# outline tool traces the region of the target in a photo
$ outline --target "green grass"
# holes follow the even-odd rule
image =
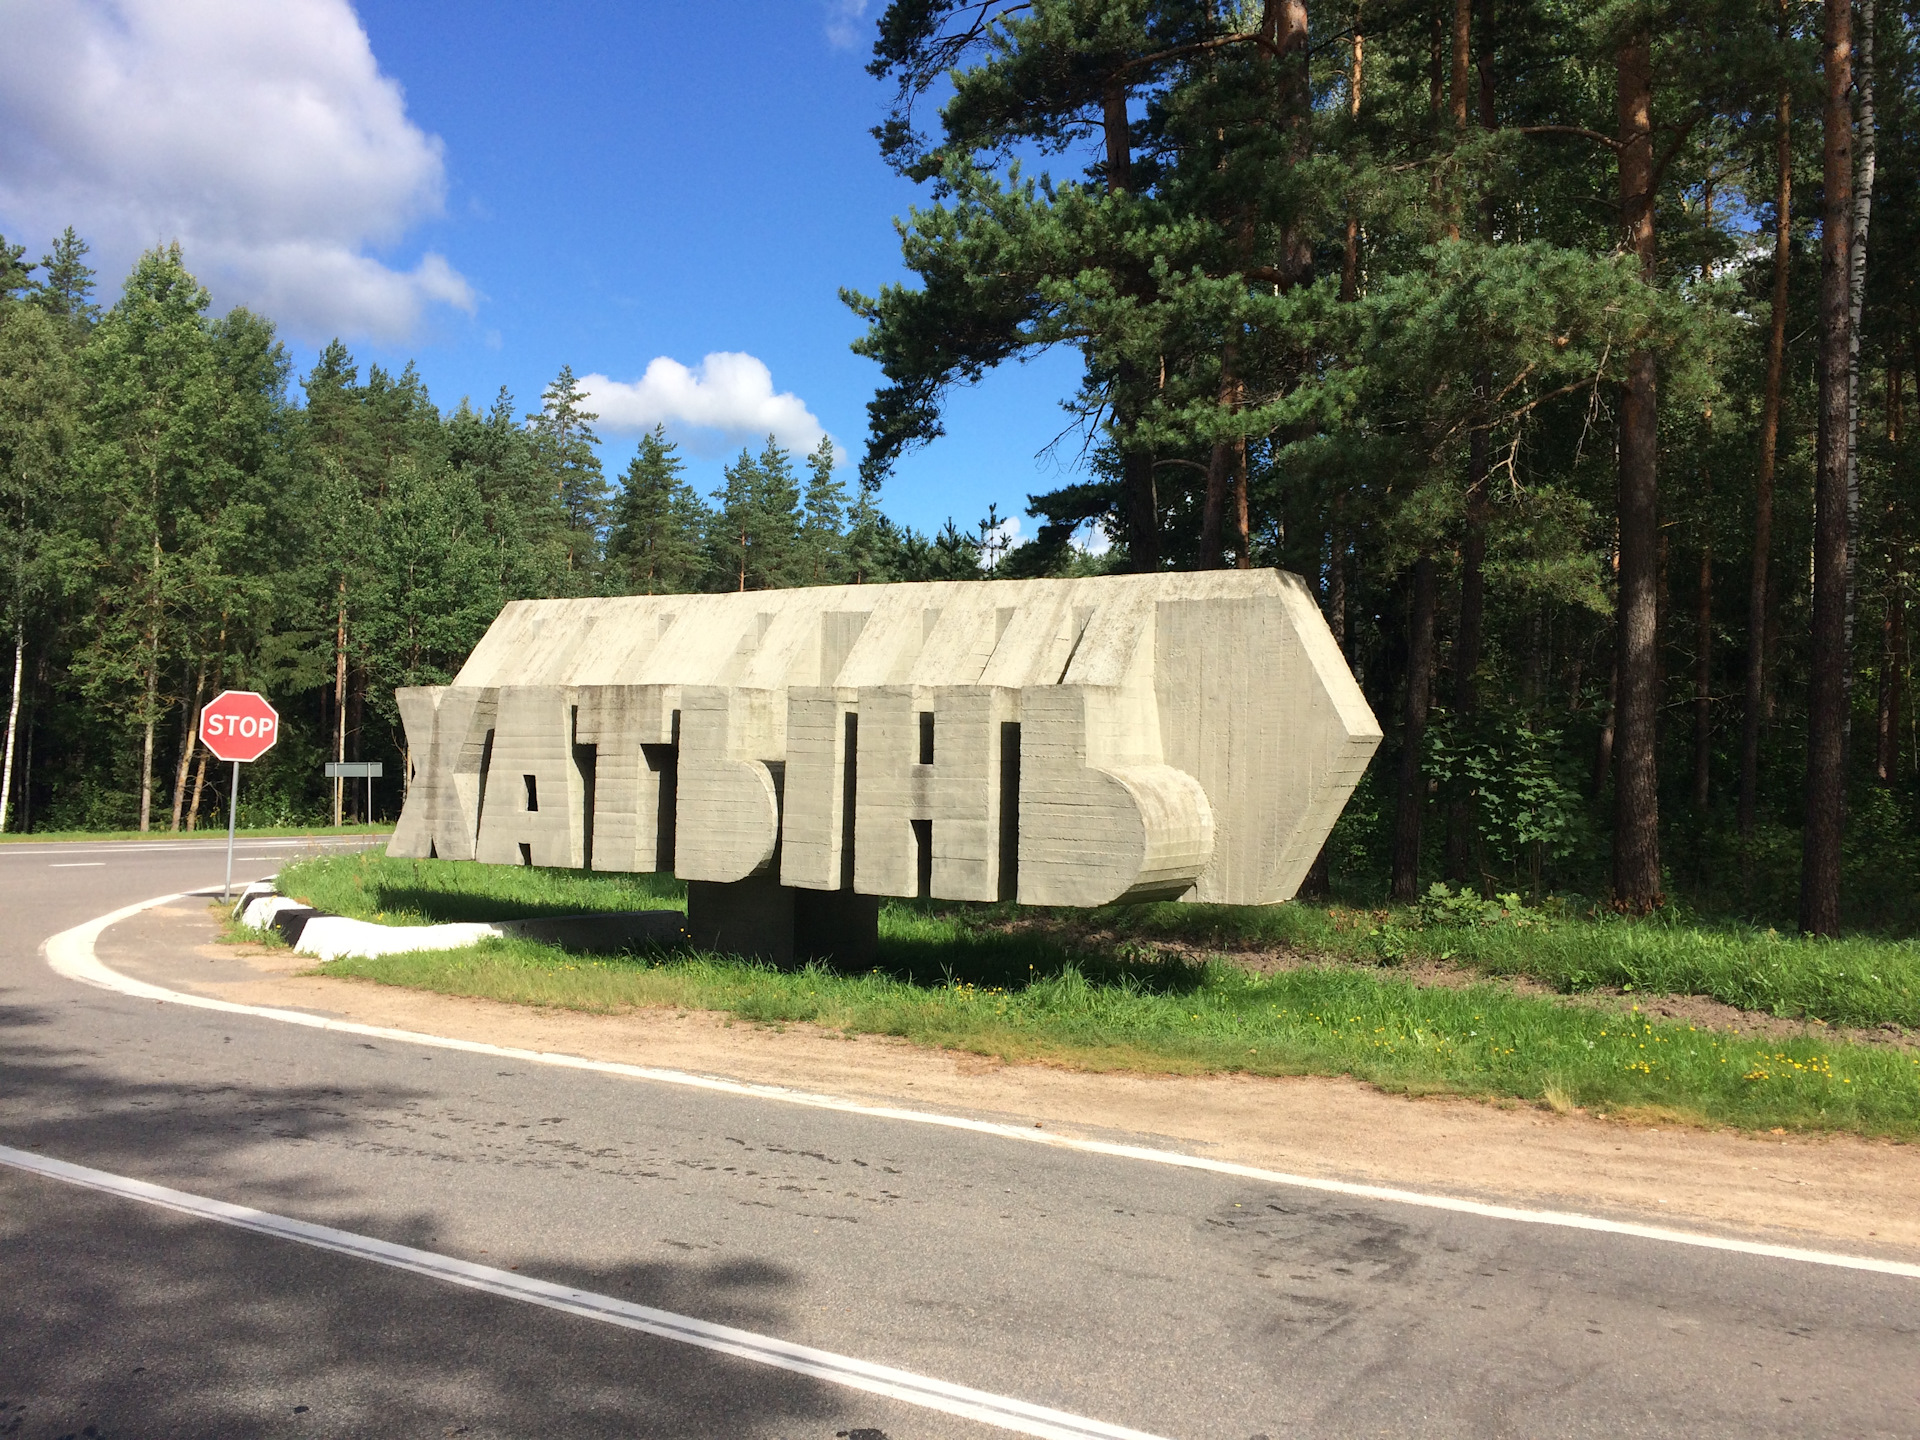
[[[197,830],[176,832],[157,826],[146,833],[136,830],[99,831],[40,831],[0,833],[0,843],[150,840],[225,838],[225,826],[204,826]],[[240,827],[235,832],[236,838],[285,838],[391,834],[393,827],[391,823],[375,825]]]
[[[592,959],[524,940],[499,941],[463,950],[331,962],[326,972],[451,994],[596,1012],[655,1005],[719,1011],[764,1024],[799,1022],[1020,1060],[1045,1060],[1096,1070],[1348,1075],[1394,1092],[1462,1094],[1753,1128],[1848,1131],[1906,1139],[1920,1133],[1920,1052],[1807,1038],[1765,1040],[1519,993],[1498,984],[1422,985],[1380,960],[1383,926],[1399,958],[1417,954],[1497,972],[1556,973],[1606,959],[1646,976],[1708,974],[1758,953],[1778,963],[1777,992],[1829,993],[1799,971],[1835,958],[1814,945],[1716,932],[1672,932],[1663,948],[1659,927],[1562,919],[1439,924],[1415,911],[1384,915],[1316,908],[1134,907],[1082,914],[889,902],[882,910],[879,966],[862,974],[817,965],[788,970],[695,952]],[[323,857],[288,867],[282,887],[329,911],[411,922],[679,905],[680,887],[664,877],[602,876],[361,856]],[[1156,946],[1156,939],[1225,948],[1263,942],[1331,959],[1259,977],[1221,957],[1190,961]],[[1854,995],[1834,969],[1830,993]]]
[[[1149,982],[1098,981],[1070,963],[1012,990],[954,978],[930,986],[878,970],[850,976],[816,965],[790,971],[704,954],[594,959],[511,939],[466,950],[334,961],[326,972],[451,994],[596,1012],[652,1005],[718,1011],[765,1024],[800,1022],[1017,1060],[1046,1060],[1094,1070],[1353,1076],[1389,1091],[1546,1102],[1683,1122],[1910,1137],[1920,1132],[1920,1054],[1809,1039],[1763,1041],[1518,995],[1496,986],[1422,987],[1402,977],[1348,968],[1303,968],[1257,979],[1231,964],[1162,964]],[[899,924],[882,940],[882,965],[898,957]]]
[[[325,912],[397,925],[419,925],[456,921],[497,921],[543,916],[650,909],[684,909],[684,885],[670,876],[599,874],[576,871],[391,858],[376,850],[300,860],[282,868],[278,888]]]
[[[1442,962],[1490,976],[1527,976],[1569,993],[1612,987],[1627,993],[1703,995],[1746,1010],[1849,1026],[1895,1025],[1920,1030],[1920,941],[1861,938],[1820,939],[1729,925],[1690,925],[1662,919],[1631,920],[1609,915],[1586,917],[1480,902],[1464,905],[1453,901],[1375,911],[1293,904],[1271,907],[1148,905],[1092,912],[1086,922],[1141,941],[1172,940],[1218,949],[1275,947],[1362,963]]]

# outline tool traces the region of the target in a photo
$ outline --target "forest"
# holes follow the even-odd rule
[[[531,405],[437,406],[414,371],[361,370],[337,340],[297,379],[268,317],[213,310],[177,246],[149,251],[109,298],[70,229],[38,259],[0,240],[0,605],[12,658],[0,830],[191,829],[217,822],[228,778],[193,741],[198,705],[225,687],[262,689],[286,715],[283,744],[246,774],[241,817],[259,825],[360,817],[320,777],[325,759],[381,759],[401,773],[395,686],[445,682],[507,599],[1229,566],[1280,566],[1308,579],[1388,735],[1309,884],[1366,903],[1419,900],[1432,884],[1632,914],[1721,915],[1822,934],[1920,928],[1920,717],[1911,622],[1917,459],[1903,419],[1920,330],[1909,266],[1916,158],[1917,7],[1887,0],[1264,0],[895,0],[879,18],[871,68],[887,89],[875,160],[920,183],[923,202],[898,221],[906,281],[846,298],[880,378],[856,480],[831,451],[743,450],[711,496],[697,494],[663,431],[611,480],[571,369]],[[880,503],[901,456],[940,439],[946,398],[996,367],[1065,346],[1083,361],[1057,440],[1075,482],[1028,499],[1038,538],[1004,550],[997,514],[926,537],[888,520]],[[369,818],[391,817],[400,794],[385,781]]]

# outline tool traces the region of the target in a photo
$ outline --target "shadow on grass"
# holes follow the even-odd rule
[[[485,922],[543,918],[568,913],[617,913],[630,910],[678,908],[679,888],[670,884],[657,886],[634,886],[628,894],[585,894],[573,905],[561,900],[463,894],[425,887],[372,885],[365,892],[375,909],[392,914],[415,914],[432,923],[467,921]]]
[[[1200,989],[1206,981],[1206,967],[1141,944],[1081,945],[1068,933],[1005,928],[1022,913],[1011,905],[960,908],[893,901],[882,912],[877,968],[895,979],[919,986],[962,985],[1015,992],[1075,971],[1090,985],[1149,995],[1187,995]],[[838,973],[858,973],[851,968],[827,965]]]

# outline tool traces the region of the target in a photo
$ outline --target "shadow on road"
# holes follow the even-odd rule
[[[0,1166],[0,1435],[646,1435],[704,1437],[835,1434],[874,1404],[835,1386],[613,1327]],[[0,998],[0,1143],[433,1250],[446,1223],[427,1196],[403,1212],[367,1210],[351,1174],[233,1187],[236,1154],[267,1138],[341,1139],[368,1113],[408,1108],[423,1097],[402,1087],[196,1084],[189,1076],[130,1082],[89,1056],[52,1042],[50,1013]],[[467,1255],[593,1291],[771,1334],[789,1333],[796,1276],[777,1263],[667,1260],[594,1267],[547,1262],[534,1233],[519,1256]],[[352,1152],[333,1146],[310,1153],[335,1162]]]

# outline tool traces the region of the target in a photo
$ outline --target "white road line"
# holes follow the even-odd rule
[[[1158,1440],[1150,1434],[851,1357],[443,1255],[205,1197],[1,1146],[0,1163],[37,1175],[422,1275],[438,1280],[680,1342],[1045,1440]]]
[[[118,854],[163,851],[216,851],[225,849],[225,838],[214,839],[149,842],[76,842],[52,848],[25,848],[24,844],[0,844],[0,859],[71,854]],[[365,847],[385,842],[389,837],[385,835],[337,837],[296,837],[281,839],[249,839],[249,847],[286,849],[292,847],[340,848]]]
[[[107,862],[57,862],[49,864],[48,868],[102,868]]]
[[[94,942],[112,924],[186,896],[173,893],[129,906],[50,937],[42,947],[52,969],[69,979],[133,997],[267,1019],[318,1029],[613,1075],[874,1118],[943,1127],[1056,1148],[1212,1173],[1316,1192],[1464,1214],[1503,1221],[1588,1231],[1760,1257],[1920,1279],[1920,1264],[1793,1247],[1585,1215],[1491,1204],[1458,1197],[1286,1173],[1178,1152],[1056,1134],[1049,1131],[901,1107],[874,1105],[783,1087],[374,1026],[299,1011],[255,1006],[175,991],[127,977],[100,962]]]

